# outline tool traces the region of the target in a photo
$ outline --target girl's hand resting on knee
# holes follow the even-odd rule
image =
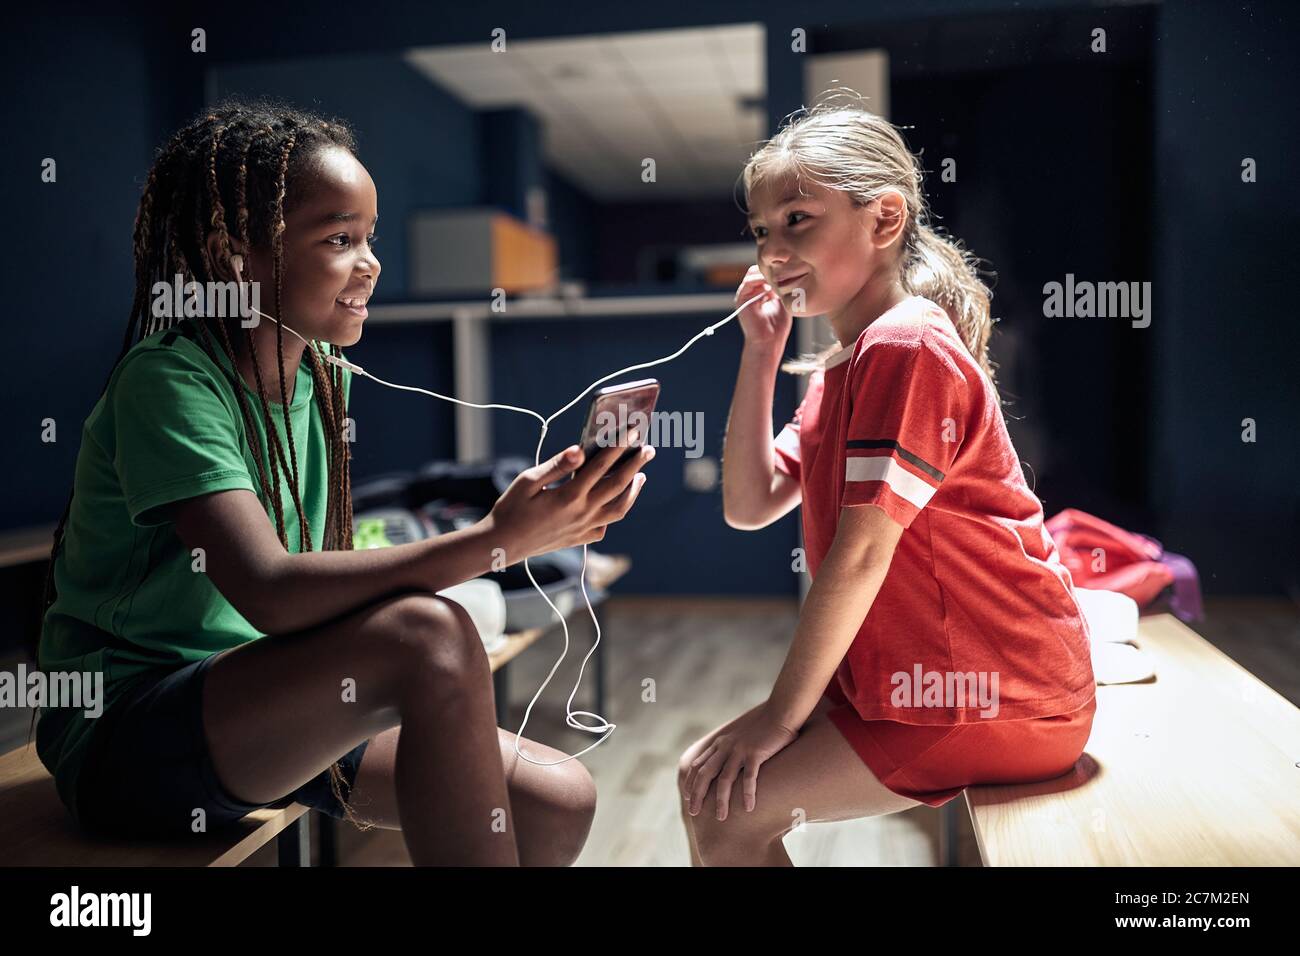
[[[733,786],[742,769],[744,773],[742,785],[745,809],[752,812],[756,805],[757,779],[760,766],[795,740],[799,732],[780,723],[765,705],[754,709],[725,731],[718,734],[693,762],[686,776],[684,798],[689,799],[689,812],[693,817],[699,813],[710,785],[716,780],[715,816],[720,821],[726,820]]]
[[[576,446],[520,474],[499,498],[486,519],[502,539],[508,564],[565,547],[601,541],[609,524],[623,519],[635,501],[647,477],[639,470],[655,456],[653,446],[642,447],[626,462],[615,467],[615,462],[628,448],[624,445],[602,448],[584,464],[584,453]],[[554,488],[545,487],[572,473],[572,478]],[[627,437],[635,442],[635,431]]]

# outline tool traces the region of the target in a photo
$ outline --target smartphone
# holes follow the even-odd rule
[[[653,378],[603,388],[593,396],[580,440],[580,445],[584,452],[584,463],[601,449],[626,443],[626,431],[636,427],[641,435],[619,458],[615,466],[629,460],[645,442],[650,429],[652,416],[660,389],[660,383]]]

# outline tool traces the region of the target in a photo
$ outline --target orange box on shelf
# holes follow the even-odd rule
[[[543,290],[553,287],[558,281],[558,259],[555,238],[543,230],[535,228],[492,206],[424,211],[414,214],[410,222],[410,260],[408,292],[412,297],[433,297],[480,294],[499,288],[509,293]]]

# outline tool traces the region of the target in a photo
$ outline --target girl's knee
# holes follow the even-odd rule
[[[679,793],[685,783],[686,777],[693,763],[707,748],[717,734],[711,734],[700,738],[684,750],[678,759],[677,770],[677,778]]]
[[[588,823],[595,812],[597,797],[597,788],[589,770],[577,759],[564,760],[561,752],[542,747],[531,741],[524,751],[535,759],[547,761],[562,761],[540,769],[541,775],[533,778],[527,789],[533,798],[530,803],[540,803],[543,811],[581,819],[586,818]]]
[[[465,609],[455,602],[430,593],[404,595],[386,606],[382,626],[387,651],[396,650],[390,659],[399,665],[403,677],[410,679],[434,679],[444,684],[477,684],[490,674],[490,666],[480,637]]]
[[[568,768],[563,785],[566,803],[575,817],[586,820],[588,827],[595,813],[597,798],[597,789],[589,770],[575,758],[560,766]]]
[[[515,804],[521,827],[527,827],[526,836],[520,838],[521,863],[528,865],[569,866],[576,860],[584,847],[594,819],[596,804],[596,787],[588,771],[575,759],[565,763],[545,768],[544,784],[533,789],[526,800],[521,799]]]
[[[726,820],[718,821],[715,815],[716,804],[712,790],[695,817],[683,811],[688,826],[691,830],[702,861],[707,865],[732,865],[737,861],[753,861],[757,849],[781,839],[788,828],[757,808],[753,811],[745,811],[742,801],[734,796]]]
[[[720,821],[716,818],[717,802],[717,780],[711,783],[696,815],[690,815],[686,799],[680,797],[683,820],[694,836],[701,855],[707,858],[711,852],[715,857],[724,856],[730,851],[749,852],[752,848],[781,838],[794,822],[794,818],[777,813],[770,800],[765,803],[761,795],[754,810],[748,812],[744,806],[742,779],[738,778],[733,785],[726,820]]]
[[[690,768],[695,756],[692,749],[688,749],[679,757],[677,767],[677,788],[679,796],[682,795]]]
[[[569,771],[563,784],[563,798],[560,813],[560,826],[565,834],[562,840],[564,846],[565,866],[576,860],[585,844],[594,820],[597,800],[596,786],[590,774],[584,766],[575,759],[562,766],[573,765],[574,769]]]
[[[472,647],[482,649],[482,640],[477,628],[467,610],[456,601],[441,595],[433,595],[433,601],[440,606],[441,610],[450,613],[454,622],[454,626],[458,628],[461,635],[470,641]]]

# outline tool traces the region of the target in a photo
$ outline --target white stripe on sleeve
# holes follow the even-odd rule
[[[891,456],[875,456],[871,457],[846,457],[845,482],[883,481],[898,495],[920,509],[924,508],[934,493],[935,488],[902,467]]]

